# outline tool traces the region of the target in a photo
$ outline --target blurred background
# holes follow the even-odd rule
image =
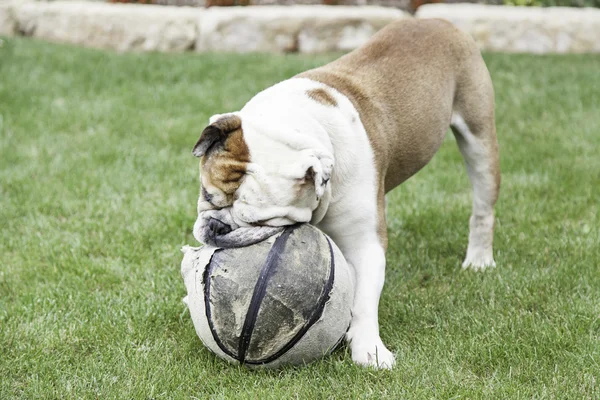
[[[426,3],[422,0],[145,0],[132,5],[111,2],[0,0],[0,399],[401,399],[538,399],[600,399],[600,291],[600,156],[600,17],[599,0],[500,0],[496,3]],[[180,272],[181,245],[197,245],[192,235],[199,192],[198,161],[190,152],[211,115],[237,110],[264,88],[330,61],[360,45],[383,26],[399,18],[446,18],[472,36],[480,47],[494,83],[503,186],[496,209],[495,257],[498,267],[479,274],[459,270],[467,244],[471,194],[464,163],[450,133],[429,166],[388,195],[389,245],[385,285],[380,307],[381,336],[388,347],[398,355],[396,370],[381,375],[355,367],[344,347],[323,361],[303,368],[269,373],[233,367],[215,359],[200,343],[181,298],[186,294]]]
[[[487,51],[527,53],[600,53],[600,0],[485,0],[478,2],[466,2],[462,0],[240,0],[132,0],[58,1],[2,0],[0,4],[0,35],[15,36],[30,36],[49,41],[124,51],[157,51],[168,52],[197,51],[291,53],[322,53],[351,50],[366,42],[374,33],[393,20],[404,18],[445,18],[473,36],[481,49]]]
[[[397,8],[411,12],[414,12],[421,5],[429,3],[469,3],[492,4],[498,5],[505,4],[535,6],[558,6],[581,7],[596,7],[600,6],[600,0],[470,0],[372,0],[93,0],[96,1],[104,1],[128,3],[139,3],[184,6],[203,6],[207,7],[214,6],[255,5],[282,5],[305,4],[346,5],[374,5]]]

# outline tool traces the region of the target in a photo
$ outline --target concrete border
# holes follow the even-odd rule
[[[395,9],[373,6],[356,7],[348,6],[296,5],[298,6],[266,6],[222,8],[215,7],[208,9],[201,15],[199,25],[200,29],[196,47],[196,51],[225,51],[248,52],[252,51],[318,53],[333,51],[346,51],[354,49],[364,43],[377,31],[390,22],[403,18],[412,18],[411,14]]]
[[[19,35],[30,36],[50,41],[123,51],[166,51],[283,52],[319,53],[333,51],[348,51],[361,45],[373,34],[388,23],[401,18],[413,18],[410,14],[396,9],[372,6],[265,6],[214,8],[210,9],[75,1],[40,2],[24,0],[0,1],[0,35]],[[417,18],[446,18],[473,36],[481,49],[488,51],[540,53],[600,53],[600,9],[550,8],[495,6],[472,4],[427,4],[418,9]]]
[[[112,49],[119,51],[185,51],[193,48],[198,35],[197,21],[202,10],[193,8],[166,7],[128,4],[115,4],[92,2],[56,2],[47,3],[28,2],[13,6],[19,32],[24,35],[55,42],[76,44],[88,47]]]
[[[420,7],[416,15],[419,18],[445,18],[461,29],[472,35],[481,49],[488,51],[533,53],[539,54],[548,53],[600,53],[600,8],[538,7],[525,7],[482,5],[478,4],[429,4]]]
[[[16,3],[12,1],[8,2],[0,2],[0,35],[9,36],[14,35],[18,33],[18,26],[15,14]]]

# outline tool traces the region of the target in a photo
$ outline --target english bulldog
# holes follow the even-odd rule
[[[258,93],[240,111],[213,116],[193,149],[193,154],[200,158],[201,191],[198,203],[198,218],[194,226],[194,235],[201,243],[216,232],[227,233],[232,230],[258,226],[271,229],[300,222],[310,222],[328,234],[340,248],[355,274],[355,292],[351,324],[346,336],[355,363],[368,366],[393,368],[394,356],[379,339],[378,304],[383,285],[388,241],[385,212],[385,194],[424,167],[440,147],[450,126],[465,161],[474,194],[467,253],[462,267],[481,270],[495,265],[493,254],[494,206],[498,196],[500,183],[499,158],[494,118],[494,92],[490,75],[474,41],[445,20],[414,20],[391,23],[372,37],[365,45],[324,66],[304,72]],[[216,223],[219,215],[228,220],[228,224]]]

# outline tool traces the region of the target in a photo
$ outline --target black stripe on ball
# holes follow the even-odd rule
[[[321,317],[334,284],[335,270],[335,259],[332,245],[328,237],[324,235],[327,241],[330,252],[330,269],[328,279],[324,286],[316,306],[303,326],[288,343],[275,353],[268,357],[258,360],[245,360],[261,304],[266,294],[268,283],[281,259],[281,255],[284,251],[287,242],[293,231],[300,227],[300,223],[287,227],[275,241],[268,254],[255,286],[239,340],[237,354],[226,346],[220,339],[213,323],[210,302],[211,277],[216,263],[213,263],[213,257],[223,248],[215,251],[206,267],[203,275],[205,312],[211,333],[216,344],[225,354],[241,363],[252,365],[266,364],[276,360],[296,345],[308,331]]]
[[[227,355],[237,360],[239,360],[236,354],[235,354],[229,349],[225,345],[220,339],[217,333],[212,320],[212,315],[210,305],[210,299],[211,277],[214,268],[213,259],[217,252],[221,251],[223,249],[217,249],[211,256],[208,264],[206,265],[205,270],[203,275],[204,293],[205,313],[211,333],[215,342],[222,351]]]
[[[245,359],[257,318],[261,303],[265,296],[268,282],[280,260],[286,244],[292,232],[300,226],[296,224],[286,228],[283,232],[275,241],[268,254],[265,262],[262,268],[256,285],[252,297],[245,319],[240,338],[238,350],[238,360],[244,364]]]
[[[334,285],[335,267],[335,261],[333,249],[329,238],[325,235],[330,251],[330,270],[328,279],[319,298],[317,305],[313,310],[310,316],[304,325],[296,334],[293,338],[278,351],[269,357],[259,360],[245,361],[246,364],[255,365],[265,364],[274,361],[283,355],[299,342],[312,326],[321,318],[326,304],[330,297],[330,293]],[[342,339],[340,339],[332,349],[336,347]]]

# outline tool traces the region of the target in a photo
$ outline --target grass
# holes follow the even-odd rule
[[[388,271],[380,309],[382,338],[397,355],[396,370],[378,372],[353,366],[346,348],[311,366],[273,371],[251,371],[219,361],[201,346],[181,299],[185,293],[179,270],[181,244],[194,243],[191,233],[198,190],[197,160],[189,153],[211,114],[240,108],[254,93],[297,72],[319,65],[336,56],[116,54],[20,39],[8,39],[0,49],[0,398],[59,398],[144,399],[181,398],[250,399],[465,398],[470,399],[599,398],[600,360],[600,111],[600,55],[541,56],[489,54],[485,57],[496,85],[497,121],[502,157],[503,185],[497,209],[496,268],[479,274],[459,269],[466,248],[470,207],[469,185],[459,153],[450,134],[433,163],[390,195]]]

